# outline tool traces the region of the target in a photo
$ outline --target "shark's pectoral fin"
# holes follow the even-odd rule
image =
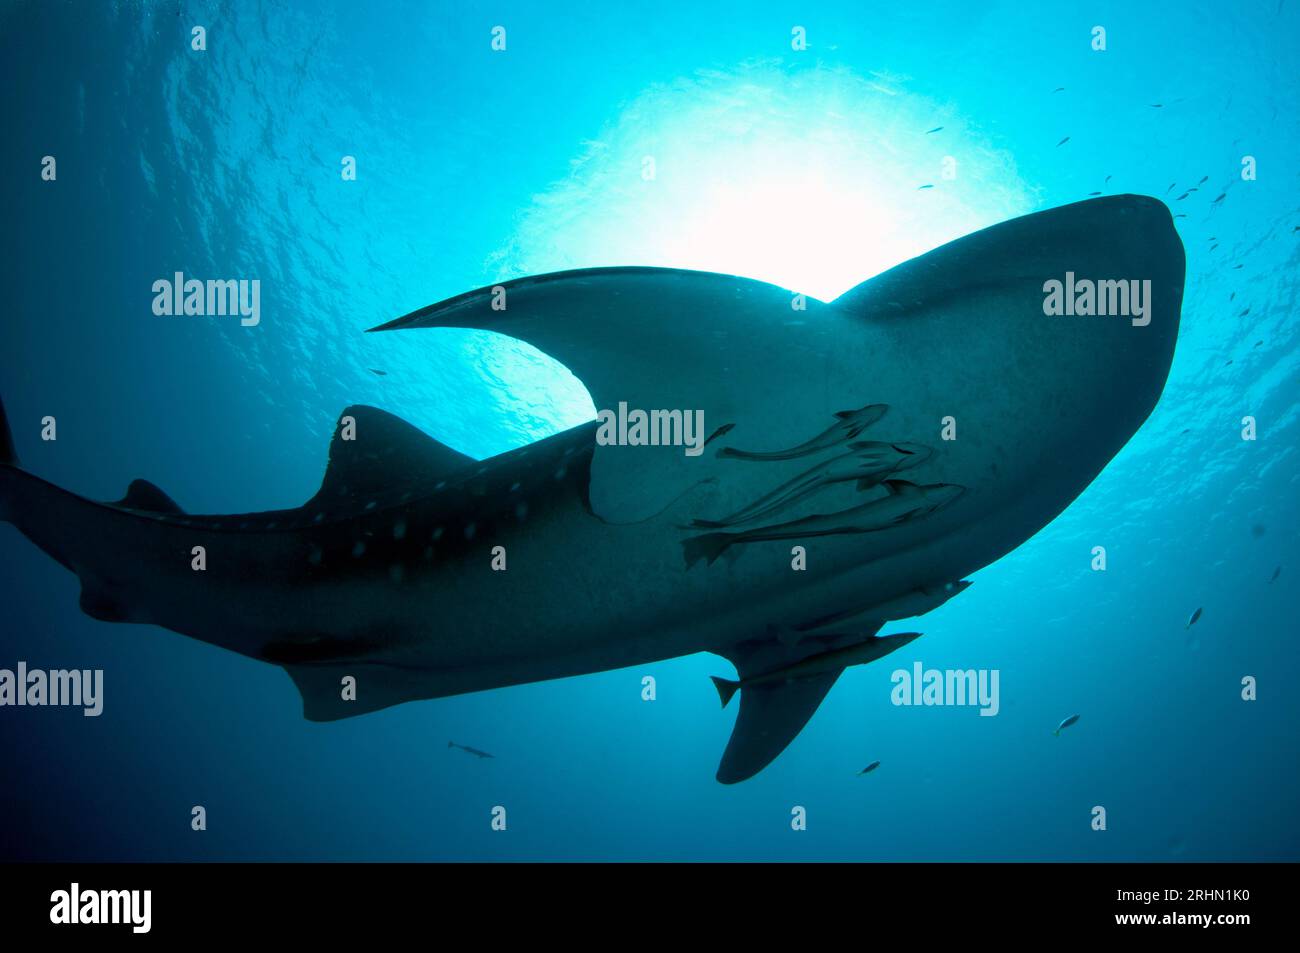
[[[365,662],[330,664],[284,664],[284,668],[293,680],[302,697],[304,718],[311,721],[333,721],[376,711],[402,703],[428,697],[428,691],[421,686],[421,671]]]
[[[790,325],[790,291],[734,276],[656,268],[622,267],[587,269],[506,281],[430,305],[373,329],[462,328],[491,331],[523,341],[559,361],[579,378],[590,394],[597,413],[625,411],[616,440],[598,440],[591,472],[589,500],[592,513],[610,524],[636,523],[651,518],[688,491],[726,471],[727,462],[704,450],[704,444],[733,429],[744,441],[759,440],[780,446],[806,439],[810,415],[769,386],[773,379],[811,380],[825,363],[809,335]],[[675,435],[668,445],[655,442],[649,431],[669,427]],[[662,413],[680,415],[644,425],[636,415]]]
[[[729,742],[722,757],[717,773],[717,780],[725,785],[745,780],[763,769],[783,751],[807,723],[839,676],[837,672],[777,683],[742,688],[740,692],[740,710]]]
[[[392,493],[395,488],[423,486],[476,463],[474,459],[440,443],[412,425],[389,413],[369,406],[353,405],[342,411],[330,446],[328,463],[320,489],[304,508],[316,506],[327,508],[366,502],[370,498]]]

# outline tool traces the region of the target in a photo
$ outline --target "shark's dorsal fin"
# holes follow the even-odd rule
[[[115,504],[124,508],[142,511],[169,514],[180,514],[184,512],[181,507],[157,486],[144,479],[135,479],[129,486],[125,496]]]
[[[416,486],[436,481],[473,464],[475,459],[445,446],[412,425],[380,409],[362,405],[347,407],[340,416],[329,450],[329,459],[320,490],[308,504],[330,505],[342,501],[376,497],[399,486]]]

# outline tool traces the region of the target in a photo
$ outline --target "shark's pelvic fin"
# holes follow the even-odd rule
[[[421,671],[365,662],[329,664],[287,664],[283,666],[294,682],[302,697],[304,716],[307,720],[321,722],[339,720],[376,711],[406,702],[428,697],[428,692],[419,686]]]
[[[2,401],[0,401],[0,463],[16,467],[20,466],[12,435]]]
[[[799,733],[815,712],[841,672],[741,687],[741,682],[794,664],[808,657],[826,651],[827,645],[815,639],[791,646],[771,638],[742,643],[719,651],[736,666],[739,680],[713,679],[725,706],[739,688],[740,709],[729,741],[718,768],[717,781],[726,784],[737,783],[755,775],[777,757]]]
[[[760,771],[779,755],[799,733],[815,712],[841,673],[837,672],[744,688],[740,694],[740,709],[731,737],[722,757],[717,773],[717,781],[728,784],[745,780]]]
[[[320,489],[306,506],[334,506],[363,498],[391,495],[395,488],[424,485],[474,464],[475,460],[440,443],[412,425],[389,413],[369,406],[355,405],[345,409],[341,415],[330,446],[328,463]]]
[[[147,480],[135,479],[129,486],[125,496],[114,505],[139,511],[172,514],[182,514],[184,510],[162,490]]]

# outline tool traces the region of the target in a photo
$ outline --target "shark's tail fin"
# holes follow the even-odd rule
[[[701,559],[706,559],[708,564],[712,564],[731,545],[732,534],[721,532],[713,532],[689,538],[682,541],[685,560],[688,569]]]
[[[722,707],[726,707],[736,692],[741,687],[738,681],[730,680],[719,677],[713,676],[712,680],[720,696]]]
[[[3,464],[16,467],[20,465],[19,462],[2,400],[0,400],[0,464]]]
[[[12,467],[16,469],[20,465],[13,441],[12,435],[2,401],[0,401],[0,468]],[[10,488],[16,475],[9,472],[7,476],[0,471],[0,522],[12,522],[13,518],[11,510],[13,493]]]

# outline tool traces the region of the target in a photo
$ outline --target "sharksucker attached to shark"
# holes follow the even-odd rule
[[[974,233],[872,278],[828,304],[808,299],[804,322],[789,323],[790,291],[736,276],[651,268],[599,268],[504,282],[509,308],[495,310],[493,287],[467,292],[374,329],[473,328],[516,337],[555,357],[583,381],[597,407],[687,408],[717,425],[698,457],[671,446],[602,445],[594,421],[489,460],[473,461],[378,408],[350,407],[339,418],[320,490],[299,509],[228,516],[188,514],[162,489],[138,479],[115,504],[88,501],[24,471],[0,411],[0,516],[81,579],[83,610],[98,619],[156,625],[284,667],[300,690],[306,717],[327,722],[405,702],[648,663],[701,651],[721,653],[738,668],[741,709],[717,776],[727,784],[752,776],[780,753],[811,716],[843,668],[903,643],[872,641],[885,622],[929,611],[966,588],[962,578],[1011,551],[1061,512],[1137,430],[1159,399],[1177,338],[1184,273],[1183,251],[1166,208],[1155,199],[1118,195],[1036,213]],[[1145,325],[1043,315],[1043,282],[1068,271],[1095,280],[1150,280]],[[806,549],[806,567],[792,570],[791,547]],[[745,558],[711,563],[732,546]]]

